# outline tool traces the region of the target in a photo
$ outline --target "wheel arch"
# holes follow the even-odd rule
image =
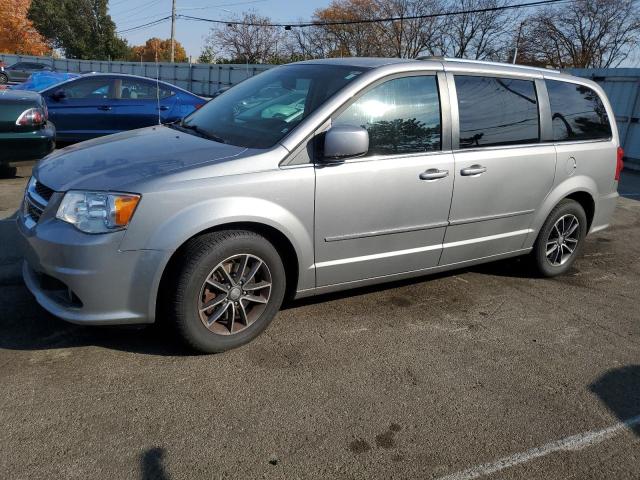
[[[593,222],[594,217],[595,213],[595,201],[592,195],[588,192],[579,190],[568,195],[563,199],[570,199],[575,201],[581,205],[585,212],[587,219],[587,232],[589,231]]]
[[[292,299],[295,295],[299,281],[300,263],[296,250],[292,242],[283,232],[272,226],[264,223],[253,221],[235,221],[216,225],[201,231],[184,240],[171,255],[162,270],[157,290],[158,294],[154,300],[156,319],[161,318],[162,299],[168,297],[161,292],[168,292],[170,286],[169,282],[179,266],[180,257],[188,243],[192,240],[203,235],[217,231],[232,230],[244,230],[253,232],[262,236],[272,244],[282,259],[286,277],[286,284],[285,299]]]
[[[582,176],[578,176],[570,178],[553,188],[538,210],[530,227],[532,231],[525,241],[523,248],[532,248],[541,228],[553,209],[564,199],[571,199],[577,202],[582,206],[586,213],[589,231],[595,217],[597,206],[596,200],[598,191],[596,183],[590,177]]]

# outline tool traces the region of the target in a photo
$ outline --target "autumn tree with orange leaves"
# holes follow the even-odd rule
[[[0,0],[0,53],[31,55],[46,55],[51,53],[51,48],[33,26],[32,22],[27,17],[27,13],[32,0]]]
[[[131,47],[129,60],[134,61],[155,62],[157,57],[158,62],[170,62],[170,51],[171,43],[170,39],[161,40],[161,39],[154,37],[147,40],[145,44]],[[175,62],[187,62],[187,56],[184,48],[177,40],[175,43]]]

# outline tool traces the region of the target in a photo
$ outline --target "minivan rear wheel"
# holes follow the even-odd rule
[[[189,347],[204,353],[220,352],[241,346],[255,338],[267,328],[281,306],[286,286],[285,270],[278,252],[268,240],[253,231],[216,231],[193,239],[184,248],[176,274],[175,291],[173,301],[170,306],[177,331]]]
[[[532,253],[537,271],[543,276],[552,277],[566,273],[571,267],[582,249],[587,232],[587,219],[583,207],[576,201],[569,199],[564,199],[553,209],[540,231]]]

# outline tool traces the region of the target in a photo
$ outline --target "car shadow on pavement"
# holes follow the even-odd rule
[[[141,480],[169,480],[170,478],[166,471],[163,462],[166,451],[162,448],[150,448],[142,453],[140,457]]]
[[[169,330],[156,325],[131,327],[94,327],[73,325],[51,315],[41,308],[23,285],[0,286],[0,349],[17,350],[41,350],[95,346],[115,350],[141,354],[168,356],[183,356],[194,355],[194,352],[184,347]]]
[[[629,365],[623,367],[610,370],[589,386],[591,392],[598,396],[602,403],[623,423],[627,423],[629,428],[640,438],[640,365]]]
[[[487,275],[517,278],[540,278],[529,266],[524,258],[516,257],[449,271],[427,274],[421,276],[361,287],[293,300],[286,301],[282,308],[287,309],[310,305],[362,295],[390,290],[420,283],[434,281],[445,278],[454,277],[473,272]]]

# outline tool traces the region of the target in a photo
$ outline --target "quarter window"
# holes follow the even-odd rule
[[[337,117],[333,120],[333,124],[347,124],[361,126],[369,132],[369,147],[368,156],[402,154],[434,151],[441,149],[441,133],[440,106],[436,76],[412,76],[387,81],[375,87],[359,98]]]
[[[596,92],[585,86],[561,81],[547,80],[546,83],[551,107],[554,141],[560,141],[606,139],[611,138],[611,129],[604,105]]]
[[[535,143],[539,141],[539,118],[537,98],[534,81],[507,78],[455,75],[455,82],[458,99],[460,134],[460,148],[473,148],[477,147]]]

